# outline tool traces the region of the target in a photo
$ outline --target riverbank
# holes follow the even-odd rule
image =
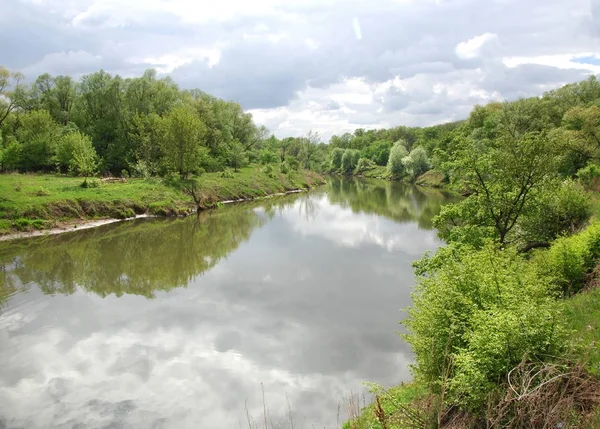
[[[513,341],[517,334],[535,329],[542,333],[543,321],[528,322],[527,318],[536,313],[536,306],[543,310],[543,302],[554,317],[551,325],[561,343],[554,353],[549,353],[544,361],[527,361],[526,353],[517,352],[519,363],[509,372],[508,379],[493,379],[494,388],[481,409],[461,410],[454,405],[448,405],[446,397],[456,387],[446,379],[433,384],[417,376],[413,381],[389,388],[375,386],[370,389],[376,400],[363,409],[353,409],[343,429],[401,429],[419,427],[466,429],[485,426],[486,421],[501,421],[496,427],[539,427],[535,425],[516,426],[515,422],[530,421],[537,416],[543,416],[545,422],[555,420],[559,422],[548,427],[573,427],[591,429],[600,428],[600,308],[600,251],[596,244],[600,241],[600,225],[597,210],[595,218],[588,227],[572,235],[559,238],[547,249],[537,249],[525,259],[507,250],[496,253],[485,250],[466,249],[453,255],[452,268],[461,273],[460,283],[464,288],[472,281],[474,271],[464,267],[483,253],[495,260],[490,266],[501,267],[495,275],[507,282],[520,277],[520,271],[537,273],[536,283],[552,285],[548,292],[534,297],[527,303],[525,312],[513,328],[507,312],[498,327],[492,326],[493,332],[484,349],[475,349],[479,354],[490,353],[498,359],[506,359],[505,343],[516,349],[524,339]],[[502,307],[509,306],[507,299],[518,295],[521,291],[494,282],[498,294],[503,296]],[[511,377],[524,377],[516,390],[512,390]],[[477,287],[486,288],[485,273],[476,279]],[[478,392],[481,382],[470,386],[472,392]],[[451,312],[449,300],[442,310]],[[508,334],[512,328],[516,332],[513,337]],[[487,358],[486,364],[490,365],[494,358]],[[430,281],[427,288],[436,287]],[[557,292],[561,287],[566,288],[564,292]],[[526,284],[519,283],[520,287],[527,288]],[[452,300],[460,301],[455,295]],[[490,302],[481,305],[491,306]],[[429,307],[427,311],[436,311]]]
[[[0,236],[20,237],[29,233],[42,234],[49,231],[57,233],[83,227],[92,227],[112,221],[142,216],[171,216],[186,215],[196,210],[196,205],[188,195],[157,178],[106,181],[87,179],[94,187],[81,187],[82,179],[58,175],[20,174],[0,174]],[[266,174],[260,166],[250,166],[232,174],[210,173],[202,175],[198,180],[202,203],[200,208],[210,208],[222,203],[248,200],[286,192],[306,190],[324,183],[324,178],[313,172],[303,170],[289,174]]]

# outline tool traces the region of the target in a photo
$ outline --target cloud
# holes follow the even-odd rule
[[[460,42],[460,43],[456,45],[455,51],[458,57],[462,59],[469,59],[476,58],[480,56],[485,45],[489,44],[498,40],[498,35],[491,33],[486,33],[474,37],[464,42]]]
[[[139,74],[148,66],[170,74],[184,88],[194,87],[240,103],[280,134],[286,130],[306,134],[312,123],[319,124],[326,136],[360,126],[425,125],[465,116],[476,101],[511,98],[518,94],[538,95],[546,88],[564,81],[556,79],[537,85],[527,75],[535,70],[530,64],[572,71],[564,76],[579,78],[598,73],[598,64],[575,61],[583,55],[598,56],[600,0],[574,0],[568,4],[561,0],[491,0],[484,2],[473,0],[375,0],[365,3],[351,0],[307,1],[260,0],[251,4],[233,0],[217,2],[182,0],[119,1],[115,0],[45,1],[16,0],[0,17],[0,48],[5,66],[26,71],[31,79],[45,67],[51,72],[81,75],[98,66],[127,77]],[[413,79],[420,84],[380,93],[388,83]],[[338,94],[345,87],[348,99],[358,94],[369,102],[352,106]],[[441,95],[431,90],[436,85],[468,88],[465,93],[447,90]],[[328,109],[330,99],[341,105],[341,109]],[[501,77],[509,75],[517,79],[507,84]],[[542,79],[552,72],[544,70]],[[351,82],[362,82],[361,88]]]

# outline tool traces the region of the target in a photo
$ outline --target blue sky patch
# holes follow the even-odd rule
[[[582,57],[576,57],[571,60],[571,61],[576,63],[585,64],[600,65],[600,57],[592,56],[584,56]]]

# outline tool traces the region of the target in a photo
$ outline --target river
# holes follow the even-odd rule
[[[266,407],[269,427],[287,428],[291,412],[295,427],[339,427],[345,416],[344,400],[357,393],[362,404],[365,380],[390,385],[410,379],[409,365],[412,359],[409,347],[397,336],[414,280],[411,262],[440,245],[430,220],[449,199],[438,192],[396,183],[332,179],[328,185],[308,193],[228,206],[184,219],[140,219],[71,233],[0,243],[0,428],[248,428],[248,418],[262,428]]]

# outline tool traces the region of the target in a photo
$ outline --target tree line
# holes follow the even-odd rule
[[[236,170],[250,162],[268,164],[281,164],[284,171],[301,167],[318,170],[326,152],[316,132],[300,138],[276,139],[265,127],[256,125],[251,114],[244,112],[238,103],[219,99],[199,90],[182,90],[168,77],[158,77],[156,71],[148,70],[140,77],[126,79],[101,70],[76,80],[69,76],[40,75],[33,83],[25,83],[23,74],[0,67],[0,170],[5,171],[71,173],[77,175],[102,174],[148,176],[175,173],[185,176],[231,168]]]

